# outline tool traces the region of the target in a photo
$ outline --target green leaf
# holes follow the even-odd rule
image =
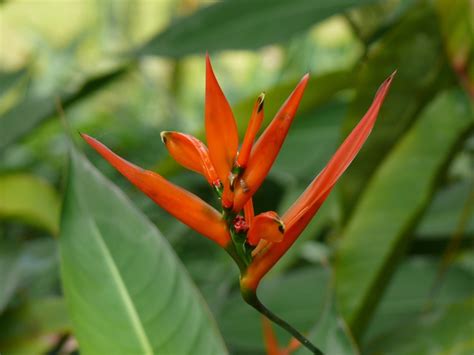
[[[474,118],[469,99],[461,91],[453,90],[439,95],[420,116],[416,123],[391,152],[370,181],[343,233],[343,237],[336,257],[336,278],[338,299],[341,311],[353,330],[361,334],[389,279],[392,270],[401,256],[419,217],[429,202],[438,178],[455,149],[466,133],[474,124]]]
[[[394,276],[375,312],[365,337],[364,344],[370,344],[382,336],[396,331],[428,309],[436,310],[464,300],[474,295],[474,272],[463,267],[461,263],[457,261],[449,267],[440,279],[438,274],[441,261],[434,258],[420,257],[412,257],[401,264]]]
[[[11,218],[20,220],[46,230],[55,235],[58,233],[59,209],[60,202],[57,192],[45,181],[37,177],[26,174],[13,174],[9,175],[0,176],[0,219]]]
[[[226,350],[210,313],[187,273],[165,240],[158,231],[130,202],[113,184],[108,181],[78,153],[71,149],[70,169],[61,225],[60,245],[61,257],[61,273],[64,291],[72,323],[82,352],[93,354],[225,354]]]
[[[368,53],[367,59],[363,61],[361,67],[355,69],[358,74],[356,92],[356,96],[349,108],[347,117],[344,124],[345,137],[365,114],[379,86],[394,70],[398,70],[390,90],[379,114],[379,119],[371,136],[356,159],[358,169],[349,169],[341,179],[340,186],[343,195],[345,212],[350,212],[358,197],[366,186],[367,182],[379,164],[417,118],[420,111],[446,83],[453,80],[443,52],[443,47],[434,11],[430,7],[419,6],[406,14],[399,23],[390,30]]]
[[[59,97],[62,107],[65,109],[71,105],[91,95],[98,90],[121,76],[128,71],[129,67],[127,65],[88,79],[74,91],[69,93],[56,93],[43,97],[34,96],[32,92],[27,92],[24,98],[20,99],[19,104],[15,106],[0,117],[0,153],[8,146],[24,136],[44,121],[56,115],[56,101]]]
[[[15,71],[0,71],[0,92],[2,96],[0,96],[0,103],[4,96],[13,86],[19,82],[22,77],[24,77],[27,71],[24,67]]]
[[[466,203],[472,203],[472,194],[473,184],[466,181],[457,183],[447,187],[437,193],[433,201],[425,213],[421,222],[415,233],[425,240],[432,239],[449,239],[456,231],[457,226],[463,218],[467,218],[467,223],[463,229],[462,235],[467,236],[474,236],[474,210],[471,208],[469,215],[463,216]]]
[[[367,354],[408,355],[428,354],[433,355],[455,354],[458,355],[469,355],[474,353],[474,340],[472,335],[474,334],[474,297],[463,302],[452,306],[440,312],[432,312],[422,316],[417,319],[412,319],[401,328],[381,338],[366,352]]]
[[[254,49],[269,44],[288,40],[296,34],[308,29],[314,24],[333,15],[346,11],[354,6],[374,2],[374,0],[336,0],[329,2],[321,2],[310,0],[295,0],[290,2],[285,0],[275,0],[270,3],[265,0],[230,1],[220,2],[200,9],[191,15],[177,20],[165,30],[154,37],[137,52],[141,55],[161,55],[175,57],[196,53],[226,49]]]
[[[474,42],[472,24],[472,5],[469,1],[461,0],[436,0],[435,5],[437,12],[437,17],[443,37],[445,50],[451,61],[452,65],[465,89],[472,94],[473,90],[474,74]]]
[[[10,355],[41,354],[45,353],[55,346],[60,335],[71,331],[71,327],[64,300],[56,297],[50,297],[30,301],[20,307],[10,310],[0,317],[0,347],[4,353]]]
[[[14,243],[0,238],[0,314],[5,309],[14,298],[15,293],[20,289],[28,287],[25,293],[48,293],[54,280],[54,274],[57,269],[57,264],[56,243],[51,238],[41,238],[36,240],[20,243]],[[50,276],[53,275],[53,280]]]

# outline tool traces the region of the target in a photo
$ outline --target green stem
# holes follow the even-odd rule
[[[246,302],[258,311],[263,315],[288,332],[295,338],[304,346],[314,354],[319,355],[324,355],[324,353],[313,344],[304,336],[287,322],[276,315],[263,305],[258,298],[255,292],[249,290],[241,289],[242,296]]]

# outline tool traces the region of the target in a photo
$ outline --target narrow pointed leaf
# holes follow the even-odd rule
[[[198,232],[224,247],[226,246],[230,239],[224,222],[219,213],[212,207],[195,195],[173,184],[162,177],[158,174],[138,167],[118,156],[98,141],[86,135],[82,135],[84,139],[113,166],[132,183],[148,196],[156,203],[178,219]]]
[[[115,186],[99,174],[79,153],[72,151],[61,226],[60,247],[62,284],[69,312],[81,353],[90,354],[214,354],[218,355],[227,353],[210,314],[200,295],[169,245],[159,232],[131,203]]]

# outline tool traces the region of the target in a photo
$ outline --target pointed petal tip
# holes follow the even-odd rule
[[[167,139],[167,137],[166,136],[171,132],[169,131],[163,131],[160,133],[161,141],[164,142],[162,143],[166,145]]]
[[[79,132],[80,136],[90,145],[99,144],[99,141],[98,141],[94,138],[85,133]]]
[[[298,88],[302,88],[300,89],[304,90],[309,80],[310,75],[308,71],[302,78],[301,78],[295,90],[295,92]]]
[[[257,113],[260,113],[262,110],[264,106],[265,96],[265,92],[262,92],[259,96],[257,100]]]
[[[206,71],[208,72],[210,72],[208,71],[213,72],[211,61],[210,57],[208,52],[206,50]]]
[[[381,85],[380,87],[385,87],[390,85],[393,80],[393,79],[397,73],[397,69],[395,69],[384,81]]]
[[[310,73],[308,71],[307,73],[303,75],[303,76],[300,80],[299,85],[304,84],[306,85],[310,77]]]

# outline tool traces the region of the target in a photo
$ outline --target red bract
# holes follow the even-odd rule
[[[292,245],[316,213],[340,177],[355,157],[368,137],[375,123],[378,113],[392,81],[394,73],[381,85],[369,110],[339,148],[327,165],[283,216],[279,217],[276,212],[270,211],[254,216],[252,197],[261,185],[275,160],[294,118],[308,81],[308,73],[304,76],[254,145],[255,139],[263,119],[264,95],[259,97],[254,107],[249,126],[239,152],[237,127],[232,111],[214,75],[209,57],[206,55],[206,83],[205,116],[206,135],[208,148],[196,138],[179,132],[162,132],[162,139],[173,158],[183,166],[204,176],[221,199],[221,213],[196,196],[172,184],[156,173],[144,170],[122,159],[96,140],[86,135],[82,136],[90,145],[129,180],[158,204],[181,221],[226,249],[238,264],[241,272],[241,290],[247,301],[254,295],[261,279]]]

